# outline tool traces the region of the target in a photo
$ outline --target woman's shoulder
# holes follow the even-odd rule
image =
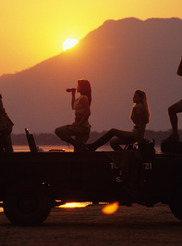
[[[136,105],[135,103],[135,107],[140,108],[144,108],[144,105],[141,103],[137,103]]]
[[[79,99],[80,98],[84,98],[88,99],[89,98],[85,95],[80,95]]]

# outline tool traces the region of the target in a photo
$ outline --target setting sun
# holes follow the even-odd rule
[[[67,49],[71,49],[72,48],[77,44],[78,44],[78,40],[72,38],[68,38],[70,39],[65,40],[63,44],[63,50],[66,51]]]

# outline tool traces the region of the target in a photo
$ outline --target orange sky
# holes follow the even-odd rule
[[[102,1],[94,0],[90,1],[80,0],[68,0],[64,1],[56,0],[33,0],[29,1],[21,0],[5,0],[7,1],[2,1],[0,9],[0,31],[1,35],[0,42],[0,50],[1,58],[0,75],[7,73],[12,73],[23,70],[59,53],[62,52],[62,44],[66,38],[74,38],[79,40],[85,36],[92,30],[102,25],[105,20],[110,19],[120,19],[128,17],[136,17],[143,20],[149,18],[155,17],[164,18],[177,17],[182,18],[182,0],[108,0]]]

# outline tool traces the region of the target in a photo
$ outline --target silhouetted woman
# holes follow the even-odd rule
[[[0,93],[0,152],[13,152],[12,142],[11,140],[11,136],[12,128],[14,124],[13,123],[8,116],[5,110],[3,105],[2,98],[1,94]]]
[[[134,94],[133,99],[134,104],[132,109],[131,112],[130,117],[134,124],[134,127],[132,131],[125,131],[119,130],[114,128],[110,130],[105,134],[93,143],[92,144],[88,144],[86,145],[88,149],[94,151],[99,147],[105,144],[110,140],[111,147],[115,150],[122,150],[121,146],[120,145],[132,143],[136,141],[144,138],[145,128],[147,123],[149,123],[149,119],[150,115],[147,99],[145,92],[140,90],[136,90]]]
[[[84,79],[78,79],[77,89],[67,89],[67,92],[71,92],[72,96],[71,105],[72,105],[72,109],[75,110],[75,120],[73,124],[71,125],[67,125],[60,127],[55,130],[55,134],[63,140],[73,145],[75,151],[81,151],[89,137],[91,127],[88,120],[90,115],[90,107],[92,98],[91,97],[91,88],[90,83],[88,80]],[[76,91],[81,94],[80,95],[77,99],[75,99],[75,95]]]

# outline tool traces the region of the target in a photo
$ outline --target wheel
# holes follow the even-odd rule
[[[174,188],[173,193],[169,203],[169,206],[171,211],[174,215],[177,218],[181,220],[182,220],[182,184],[179,185]]]
[[[7,217],[13,224],[27,226],[40,225],[48,216],[50,212],[52,203],[50,193],[48,189],[47,185],[43,184],[22,183],[9,188],[6,195],[3,203],[4,207],[4,212]]]

